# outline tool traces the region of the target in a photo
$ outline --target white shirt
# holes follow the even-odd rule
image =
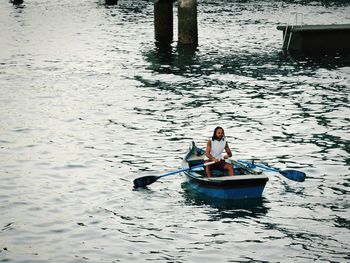
[[[218,141],[219,140],[214,140],[210,139],[211,141],[211,150],[210,154],[215,158],[221,160],[219,159],[224,159],[222,153],[224,152],[226,144],[226,140],[223,138],[222,140]],[[207,157],[204,159],[208,159]]]

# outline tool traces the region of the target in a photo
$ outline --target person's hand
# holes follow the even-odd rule
[[[229,159],[229,155],[225,155],[224,158],[225,159]]]
[[[220,159],[218,159],[214,158],[215,163],[221,162],[220,161]]]

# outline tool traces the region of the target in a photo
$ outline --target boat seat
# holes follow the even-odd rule
[[[213,170],[212,171],[212,175],[213,177],[217,177],[228,176],[228,173],[225,171],[220,171],[215,169]],[[196,159],[188,161],[189,167],[191,167],[203,164],[204,162],[204,160],[202,159]],[[239,167],[234,166],[234,171],[235,175],[241,175],[245,174],[243,170]],[[199,170],[204,172],[204,170],[205,170],[204,167]]]
[[[213,177],[217,177],[228,176],[228,173],[226,171],[222,171],[214,169],[211,171]]]
[[[214,177],[229,176],[228,172],[226,171],[221,171],[214,169],[212,171],[212,176]],[[234,175],[244,175],[245,173],[243,172],[241,168],[238,168],[234,167]]]

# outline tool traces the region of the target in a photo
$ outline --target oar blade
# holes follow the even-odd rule
[[[306,175],[305,173],[300,171],[294,170],[281,170],[280,173],[281,174],[287,178],[294,181],[301,182],[305,181]]]
[[[135,188],[144,187],[151,184],[156,181],[161,177],[158,176],[146,176],[138,178],[137,178],[133,181],[134,185]]]

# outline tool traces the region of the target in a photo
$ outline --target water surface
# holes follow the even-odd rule
[[[0,42],[0,212],[0,262],[138,262],[149,261],[172,262],[311,262],[348,262],[350,237],[349,176],[350,56],[345,54],[311,56],[306,54],[291,55],[281,52],[282,33],[276,29],[277,24],[288,22],[290,12],[304,12],[304,23],[350,23],[350,5],[345,1],[200,1],[198,8],[199,46],[196,51],[177,46],[176,40],[169,48],[158,48],[153,42],[153,1],[120,1],[117,6],[107,6],[95,1],[83,2],[35,0],[16,6],[5,1],[0,4],[0,27],[2,34]],[[308,174],[305,183],[292,182],[272,172],[262,199],[230,202],[209,200],[190,191],[180,174],[158,180],[147,189],[132,190],[132,179],[147,175],[155,175],[180,168],[181,159],[193,139],[202,148],[217,124],[224,127],[236,159],[259,159],[280,168],[298,169]]]

